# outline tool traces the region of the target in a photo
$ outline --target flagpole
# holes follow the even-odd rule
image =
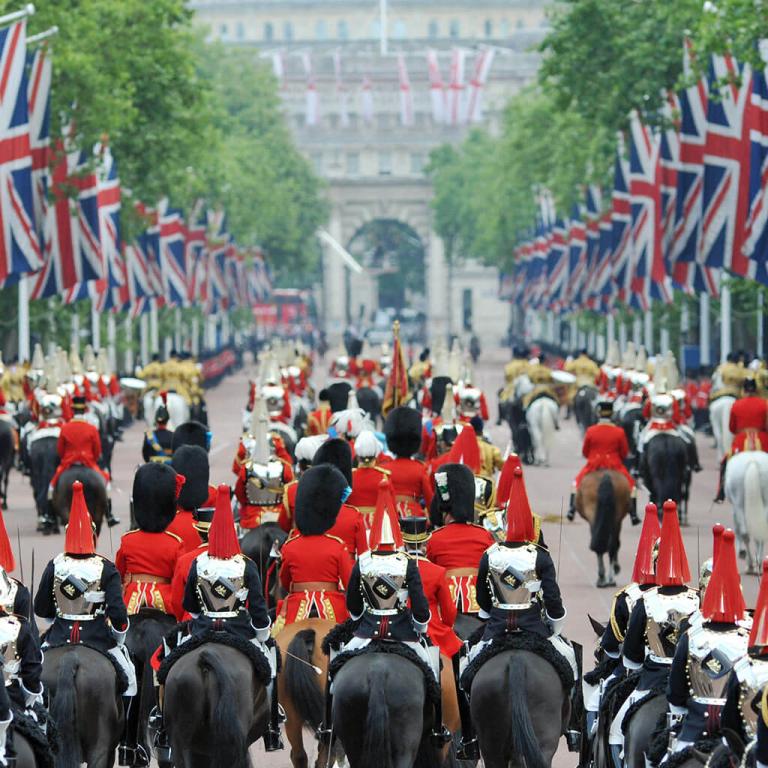
[[[721,287],[720,295],[721,303],[721,316],[720,361],[724,363],[731,351],[732,344],[731,323],[731,294],[729,286],[724,283]]]
[[[128,376],[133,375],[135,368],[135,364],[133,346],[134,341],[133,334],[132,320],[130,311],[126,311],[124,321],[124,336],[126,344],[125,359],[124,358],[125,372]]]
[[[174,311],[174,345],[177,353],[181,352],[182,346],[182,312],[180,307],[176,307]]]
[[[379,0],[380,20],[380,54],[383,56],[388,54],[387,15],[388,8],[387,7],[387,0]]]
[[[71,316],[71,346],[79,351],[80,321],[79,313],[77,305],[76,303],[73,307],[73,312]]]
[[[117,371],[116,346],[116,325],[114,312],[110,311],[107,316],[107,351],[108,359],[111,371]]]
[[[35,12],[35,4],[29,3],[23,9],[0,17],[0,26],[4,26],[33,15]]]
[[[654,333],[653,324],[653,319],[652,308],[650,307],[644,314],[644,329],[643,333],[644,339],[644,345],[648,355],[652,355],[654,348],[653,342],[654,340],[653,331]]]
[[[759,359],[763,360],[764,342],[764,300],[762,288],[758,288],[757,299],[757,347],[755,356]]]
[[[150,333],[150,345],[152,354],[159,354],[160,350],[159,339],[158,310],[156,302],[152,299],[150,307],[149,321]]]
[[[23,275],[20,280],[18,286],[18,357],[20,363],[31,359],[30,340],[29,301],[29,275]]]
[[[150,362],[149,349],[149,320],[148,313],[142,312],[140,319],[140,348],[141,362],[142,366],[146,366]]]
[[[711,363],[711,359],[710,352],[711,348],[710,325],[710,298],[708,293],[702,292],[699,298],[699,333],[700,355],[700,364],[708,367]]]
[[[193,356],[198,357],[200,352],[200,338],[199,319],[197,315],[195,315],[192,320],[191,329],[191,351]]]
[[[621,320],[618,327],[618,338],[619,346],[622,351],[626,349],[627,345],[627,328],[625,322]]]
[[[94,349],[97,350],[101,348],[101,328],[100,315],[93,301],[91,301],[91,343]]]

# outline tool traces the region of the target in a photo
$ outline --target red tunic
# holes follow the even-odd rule
[[[334,525],[327,533],[342,540],[351,556],[356,558],[368,550],[367,538],[365,525],[362,514],[354,506],[343,504]]]
[[[625,431],[620,427],[611,423],[598,423],[588,428],[585,434],[582,451],[583,455],[587,460],[587,464],[581,469],[575,480],[577,488],[586,474],[599,470],[606,469],[618,471],[625,475],[632,489],[636,483],[627,470],[623,462],[629,453],[629,448]]]
[[[296,493],[298,489],[298,480],[294,480],[285,486],[282,505],[279,512],[278,521],[279,526],[288,534],[294,526]]]
[[[382,467],[390,473],[390,478],[398,504],[398,514],[405,516],[424,516],[424,510],[429,507],[433,494],[432,482],[428,467],[420,460],[405,458],[396,458],[382,463]]]
[[[435,530],[427,544],[426,555],[430,561],[446,569],[446,573],[454,602],[461,613],[475,613],[480,610],[476,600],[476,585],[477,571],[482,556],[486,549],[494,543],[494,539],[484,527],[471,523],[462,523],[454,522]]]
[[[445,569],[419,556],[417,560],[424,593],[428,601],[431,614],[428,629],[428,634],[433,643],[439,646],[441,654],[451,657],[461,648],[462,642],[454,632],[453,627],[457,614],[456,604],[451,593],[447,578]]]
[[[344,621],[347,617],[345,597],[342,590],[347,586],[352,567],[349,553],[342,540],[332,535],[303,536],[296,531],[281,547],[280,582],[288,593],[281,606],[279,614],[286,625],[312,617],[338,622]],[[311,585],[318,585],[325,583],[325,589],[310,589]]]
[[[208,549],[208,544],[206,542],[193,549],[180,555],[177,561],[172,578],[171,589],[172,602],[176,617],[180,621],[188,620],[191,616],[183,609],[183,599],[191,566],[193,562],[200,554]]]
[[[177,513],[174,519],[165,531],[175,534],[181,539],[183,547],[183,552],[188,552],[196,548],[202,543],[198,532],[194,527],[194,523],[193,512],[181,509],[177,509]]]
[[[379,485],[384,478],[390,475],[389,470],[381,467],[357,467],[353,471],[352,493],[346,502],[355,507],[362,513],[366,526],[369,531],[377,501]]]
[[[152,533],[139,530],[133,530],[124,534],[115,557],[115,565],[122,578],[124,590],[123,595],[129,616],[138,613],[141,608],[148,607],[173,615],[175,611],[171,586],[172,579],[178,559],[184,552],[183,544],[179,536],[167,531]],[[151,576],[157,579],[146,578]]]
[[[109,482],[109,474],[97,465],[102,453],[99,431],[93,424],[79,418],[74,419],[62,425],[57,444],[57,451],[61,461],[51,481],[51,486],[55,487],[62,472],[74,465],[80,465],[88,467],[100,473],[104,479],[105,483]]]
[[[750,395],[737,400],[732,406],[729,425],[730,431],[735,435],[731,450],[732,454],[747,450],[768,450],[768,402],[756,395]]]
[[[257,527],[261,524],[263,515],[270,512],[279,514],[281,505],[268,506],[256,505],[249,503],[246,493],[247,467],[242,464],[235,486],[235,494],[240,504],[240,527],[249,529]],[[293,470],[290,464],[281,459],[283,466],[283,483],[287,484],[293,480]]]
[[[333,414],[329,406],[323,406],[310,412],[307,423],[307,435],[319,435],[327,433],[331,418]]]

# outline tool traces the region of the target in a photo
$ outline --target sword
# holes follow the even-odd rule
[[[558,561],[556,573],[556,578],[559,578],[560,572],[562,545],[563,519],[564,497],[561,496],[560,524],[559,536]]]
[[[30,621],[34,621],[34,614],[33,603],[35,588],[35,549],[33,545],[31,556],[31,589],[30,591],[32,599],[30,601]]]
[[[21,582],[24,583],[24,570],[22,553],[21,546],[20,529],[17,525],[17,546],[19,561],[19,567]]]

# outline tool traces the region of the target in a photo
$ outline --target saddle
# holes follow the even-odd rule
[[[551,392],[547,391],[543,391],[535,394],[525,405],[526,410],[536,401],[543,398],[550,398],[553,402],[559,406],[559,402],[556,396]]]

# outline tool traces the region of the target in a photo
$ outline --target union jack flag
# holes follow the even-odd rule
[[[50,114],[52,65],[47,46],[43,44],[28,54],[29,77],[28,82],[28,101],[30,128],[30,141],[32,156],[32,182],[35,225],[41,247],[44,243],[44,225],[47,208],[48,178],[48,168],[50,160]]]
[[[563,297],[567,282],[569,254],[566,239],[566,231],[565,224],[562,219],[556,219],[553,226],[547,265],[548,302],[550,309],[559,312],[563,310]]]
[[[250,301],[252,305],[261,302],[268,300],[271,296],[272,290],[272,283],[266,263],[260,249],[253,254],[252,262],[247,271]]]
[[[95,149],[100,159],[97,173],[98,183],[98,201],[102,254],[104,269],[104,279],[97,282],[98,294],[95,300],[98,311],[121,308],[123,303],[120,289],[125,285],[125,267],[122,252],[120,221],[121,201],[121,188],[117,170],[117,164],[108,145],[100,145]]]
[[[592,297],[588,306],[593,309],[610,309],[613,292],[612,269],[613,262],[612,253],[612,212],[607,212],[600,216],[598,227],[599,234],[598,245],[597,261],[592,283]]]
[[[195,206],[190,215],[190,222],[185,231],[185,244],[184,242],[187,282],[187,294],[189,303],[193,303],[200,297],[202,266],[205,257],[206,237],[206,222],[201,216],[200,206]]]
[[[668,275],[673,275],[673,266],[671,258],[671,253],[674,234],[676,209],[677,181],[680,158],[680,145],[678,117],[679,113],[679,100],[676,94],[669,92],[666,96],[662,110],[662,115],[665,124],[660,133],[660,169],[661,203],[662,252],[665,263],[665,270]]]
[[[149,266],[145,255],[140,247],[134,243],[125,247],[125,270],[128,300],[131,315],[134,319],[149,309],[149,302],[154,295]]]
[[[637,112],[633,110],[630,120],[631,131],[630,152],[630,198],[632,213],[633,262],[630,305],[647,312],[654,297],[669,303],[672,299],[672,286],[665,269],[662,246],[660,141],[641,121]]]
[[[188,277],[186,272],[185,229],[181,210],[168,208],[164,201],[160,208],[159,225],[159,243],[160,265],[162,284],[162,293],[169,305],[174,306],[189,306],[189,293]]]
[[[565,299],[566,305],[569,309],[576,309],[580,306],[581,290],[586,274],[586,227],[583,221],[581,210],[578,205],[574,205],[568,228],[569,273],[570,277]]]
[[[586,193],[586,268],[581,295],[581,308],[586,308],[590,306],[590,301],[594,302],[595,295],[594,291],[595,279],[598,263],[600,236],[599,227],[602,202],[600,189],[594,185],[588,185]]]
[[[707,114],[707,129],[704,156],[702,250],[704,262],[707,266],[727,269],[739,276],[754,276],[755,265],[743,252],[749,205],[750,133],[756,126],[757,111],[752,104],[752,71],[748,65],[741,65],[730,55],[711,57],[709,76],[709,90],[711,94],[723,82],[727,82],[719,91],[720,99],[708,99]]]
[[[146,221],[147,227],[136,239],[135,245],[141,252],[145,262],[147,277],[149,284],[150,296],[157,307],[165,306],[165,297],[163,287],[162,271],[160,261],[160,230],[158,213],[156,209],[148,207],[142,203],[138,203],[136,207],[138,212]]]
[[[26,23],[21,21],[0,30],[0,280],[38,270],[42,264],[40,244],[35,227],[32,181],[32,157],[31,153],[26,64]]]
[[[611,224],[612,276],[618,301],[626,302],[630,292],[630,267],[632,259],[631,222],[631,209],[628,183],[629,167],[625,158],[623,134],[619,134],[614,169],[614,183],[612,197]]]

